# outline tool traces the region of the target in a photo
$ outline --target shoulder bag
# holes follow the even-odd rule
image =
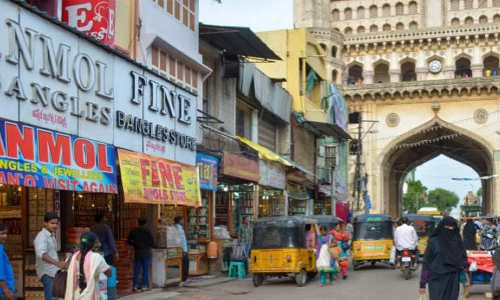
[[[70,265],[73,255],[73,253],[67,260],[65,264],[64,269],[59,270],[56,274],[54,278],[52,290],[52,293],[53,297],[60,298],[64,298],[66,293],[67,276],[68,272],[67,271]]]

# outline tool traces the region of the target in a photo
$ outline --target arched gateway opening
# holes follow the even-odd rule
[[[437,117],[429,122],[401,136],[387,146],[381,165],[381,172],[383,180],[382,190],[384,211],[389,213],[394,217],[400,216],[402,212],[403,185],[407,174],[416,167],[441,155],[445,156],[469,166],[480,176],[487,176],[496,174],[492,151],[484,139],[465,129],[446,122]],[[495,180],[482,180],[483,196],[483,212],[491,215],[497,196],[493,193]]]

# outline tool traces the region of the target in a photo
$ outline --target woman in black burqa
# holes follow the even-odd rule
[[[427,282],[429,285],[429,300],[455,300],[459,298],[460,284],[460,270],[467,268],[467,258],[465,248],[460,235],[456,220],[451,217],[444,217],[437,228],[434,233],[429,239],[422,266],[422,271],[420,285],[420,293],[424,295]]]
[[[476,225],[473,221],[472,219],[467,219],[466,224],[464,227],[463,233],[463,237],[464,245],[466,250],[477,250],[476,237],[477,232]]]

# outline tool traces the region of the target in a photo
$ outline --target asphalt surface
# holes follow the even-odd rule
[[[345,280],[339,279],[331,286],[319,287],[319,278],[309,280],[307,285],[299,288],[295,285],[295,281],[291,278],[271,279],[266,280],[263,286],[255,288],[250,278],[239,281],[235,280],[227,283],[200,288],[182,288],[146,297],[137,295],[137,299],[152,300],[172,299],[177,300],[215,300],[236,299],[240,300],[259,299],[265,300],[270,299],[282,300],[299,299],[367,299],[371,300],[402,299],[406,300],[418,299],[420,269],[413,273],[409,280],[405,280],[399,270],[393,270],[383,264],[378,264],[373,267],[368,265],[356,271],[349,268],[348,273],[349,277]],[[471,295],[468,299],[487,299],[484,294],[488,289],[487,285],[471,286]]]

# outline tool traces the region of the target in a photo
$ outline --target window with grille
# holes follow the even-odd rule
[[[484,24],[488,22],[488,18],[485,16],[481,16],[479,19],[479,23],[482,24]]]
[[[413,29],[418,29],[418,23],[416,22],[411,22],[409,26],[410,29],[415,30]]]
[[[352,10],[350,8],[347,8],[347,10],[346,8],[344,12],[345,16],[345,20],[352,20]]]
[[[489,1],[485,0],[478,0],[478,7],[481,8],[487,8],[487,2]]]
[[[377,6],[374,5],[370,7],[370,18],[374,18],[378,17],[378,10]]]
[[[385,24],[383,27],[383,31],[391,31],[391,25],[389,24]]]
[[[388,17],[392,14],[391,13],[390,5],[386,4],[383,7],[383,15],[384,17]]]
[[[404,30],[404,26],[403,23],[397,23],[396,26],[396,30]]]
[[[174,16],[175,18],[193,31],[195,31],[196,15],[196,0],[151,0],[154,2],[168,13]]]
[[[376,25],[372,25],[370,28],[370,32],[377,32],[378,30],[378,26]]]
[[[496,14],[495,16],[494,14],[493,21],[496,22],[500,22],[500,15]]]
[[[464,5],[465,9],[473,9],[473,0],[464,0]]]
[[[357,12],[357,18],[360,19],[364,19],[365,17],[365,11],[364,7],[358,7]]]
[[[474,21],[472,17],[468,17],[465,19],[465,23],[466,25],[470,25],[474,23]]]
[[[450,5],[450,9],[454,11],[459,10],[459,0],[451,0]]]
[[[451,25],[456,26],[460,25],[460,22],[458,18],[453,18],[451,22]]]
[[[493,7],[500,7],[500,0],[493,0],[492,3]]]
[[[397,3],[396,6],[396,15],[403,15],[404,13],[404,7],[402,3]]]
[[[340,17],[340,13],[339,10],[336,9],[332,11],[332,17],[333,21],[339,21]]]
[[[174,82],[185,87],[195,93],[199,92],[198,91],[198,73],[182,63],[175,58],[156,46],[151,46],[151,65],[153,69],[162,75],[167,77]]]
[[[347,34],[352,34],[352,28],[348,27],[346,29],[345,27],[344,33]]]
[[[416,2],[410,2],[409,7],[409,14],[417,14],[418,12],[418,7]]]
[[[360,25],[357,29],[357,33],[365,33],[365,27],[361,26]]]

